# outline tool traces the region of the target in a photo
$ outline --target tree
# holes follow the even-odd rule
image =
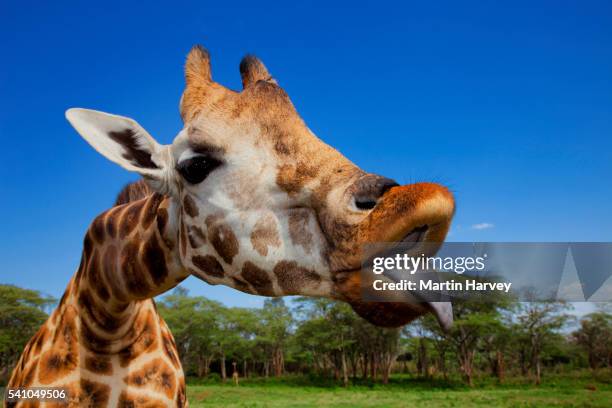
[[[219,336],[219,320],[225,307],[219,303],[202,297],[190,297],[187,290],[181,287],[177,287],[169,294],[163,297],[158,303],[158,310],[170,328],[173,334],[184,369],[188,372],[194,372],[199,377],[206,376],[209,372],[211,362],[215,357],[218,350],[215,341]]]
[[[23,289],[12,285],[0,285],[0,382],[4,382],[28,341],[46,320],[48,316],[45,311],[57,301],[34,290]]]
[[[581,320],[579,329],[573,333],[573,338],[577,344],[583,348],[587,354],[589,366],[594,370],[600,367],[605,366],[609,367],[612,366],[612,315],[603,311],[599,311],[586,316]]]
[[[352,329],[357,317],[347,304],[323,299],[299,298],[298,313],[302,315],[302,320],[299,325],[296,334],[296,339],[312,359],[316,367],[324,373],[330,367],[336,379],[342,378],[343,386],[348,386],[348,367],[347,356],[349,348],[354,341],[354,337]]]
[[[457,357],[460,369],[466,382],[469,386],[473,386],[474,364],[478,350],[486,339],[490,340],[489,349],[495,345],[494,339],[498,336],[504,324],[503,320],[507,313],[514,308],[514,300],[510,296],[491,293],[481,293],[477,296],[470,295],[465,298],[457,298],[453,302],[454,325],[448,332],[444,331],[429,314],[422,319],[424,325],[432,334],[440,350],[445,354],[447,346],[451,345]],[[502,349],[495,350],[496,357],[503,361]],[[501,337],[497,345],[501,346]]]
[[[541,384],[541,368],[542,360],[541,356],[545,346],[549,344],[555,337],[558,331],[567,323],[569,316],[561,312],[568,309],[568,305],[562,302],[534,302],[524,302],[520,304],[518,319],[518,327],[524,336],[528,341],[528,348],[530,355],[530,365],[533,371],[536,385]]]
[[[264,306],[261,310],[260,315],[260,323],[257,335],[257,342],[268,358],[264,363],[264,369],[267,376],[269,373],[270,364],[275,376],[279,377],[283,374],[285,366],[285,351],[290,335],[290,329],[293,322],[293,318],[291,312],[282,298],[272,298],[264,300]]]

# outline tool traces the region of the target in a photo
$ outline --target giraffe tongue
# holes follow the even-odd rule
[[[433,312],[443,330],[447,331],[452,327],[453,321],[453,314],[452,303],[447,301],[433,301],[421,296],[418,291],[414,292],[404,292],[400,295],[401,301],[406,302],[409,304],[421,304],[426,306],[429,311]],[[398,282],[403,278],[394,270],[390,270],[385,275],[392,280]]]
[[[429,302],[428,304],[430,308],[431,308],[443,330],[448,331],[452,327],[453,323],[453,311],[451,302]]]

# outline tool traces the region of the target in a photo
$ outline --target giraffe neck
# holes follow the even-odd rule
[[[84,249],[81,265],[71,284],[73,288],[69,295],[76,304],[81,320],[82,339],[88,349],[98,352],[115,352],[124,348],[138,338],[146,327],[149,314],[155,314],[155,306],[150,299],[172,288],[189,275],[182,266],[177,251],[177,237],[173,205],[170,199],[157,193],[142,199],[115,207],[97,217],[90,226],[84,241]]]
[[[159,195],[153,195],[146,198],[115,207],[95,219],[87,233],[80,267],[70,282],[57,308],[26,346],[9,380],[9,386],[13,388],[42,386],[66,388],[70,406],[114,407],[119,406],[184,406],[186,400],[184,377],[174,341],[167,326],[156,310],[152,298],[174,286],[187,276],[176,255],[176,223],[171,213],[173,205],[169,199]]]

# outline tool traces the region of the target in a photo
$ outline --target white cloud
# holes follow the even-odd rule
[[[471,228],[475,230],[479,230],[490,229],[494,227],[494,224],[485,222],[481,223],[480,223],[472,225]]]

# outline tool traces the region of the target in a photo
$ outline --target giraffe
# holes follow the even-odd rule
[[[120,192],[116,205],[94,219],[85,236],[81,263],[54,312],[26,346],[12,374],[8,387],[66,387],[70,398],[58,406],[186,406],[185,382],[173,337],[151,298],[166,292],[191,275],[213,285],[222,284],[247,293],[265,296],[299,295],[331,298],[349,303],[360,316],[379,326],[397,327],[431,311],[444,328],[453,322],[450,303],[370,303],[360,298],[361,247],[368,242],[444,242],[454,213],[454,198],[446,187],[429,182],[400,186],[393,180],[366,172],[314,135],[302,120],[287,95],[257,57],[245,56],[239,65],[243,89],[236,92],[212,81],[209,53],[199,45],[190,50],[185,65],[185,88],[179,104],[184,125],[170,145],[161,145],[131,118],[78,108],[69,109],[65,116],[79,134],[103,156],[143,178]]]

